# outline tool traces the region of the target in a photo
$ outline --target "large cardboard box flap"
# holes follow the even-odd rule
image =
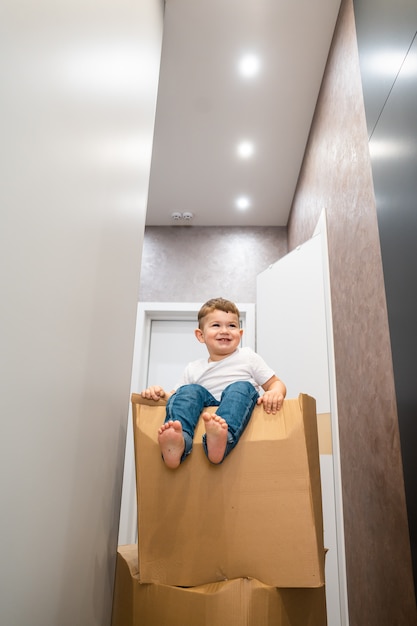
[[[136,545],[118,547],[113,607],[112,626],[326,626],[325,587],[314,589],[275,589],[252,579],[237,579],[188,588],[175,587],[159,584],[140,583],[138,569],[138,553]]]
[[[165,406],[161,401],[157,404],[142,399],[140,395],[132,394],[134,428],[138,513],[139,573],[141,582],[156,583],[179,586],[193,586],[235,578],[252,578],[275,587],[318,587],[324,584],[324,554],[320,474],[315,399],[302,393],[297,399],[285,400],[281,411],[275,415],[267,415],[261,406],[256,407],[250,421],[237,446],[221,465],[211,465],[204,453],[201,439],[205,429],[201,419],[197,426],[192,453],[177,470],[168,469],[163,463],[157,441],[157,431],[165,417]]]

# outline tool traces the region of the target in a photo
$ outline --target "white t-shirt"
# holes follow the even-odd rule
[[[250,381],[259,392],[261,386],[269,380],[275,373],[258,354],[248,347],[239,348],[231,355],[219,361],[210,362],[206,359],[199,359],[188,364],[183,374],[182,379],[176,386],[175,389],[182,385],[189,384],[198,384],[204,387],[218,400],[220,400],[221,393],[227,386],[233,382],[240,381]]]

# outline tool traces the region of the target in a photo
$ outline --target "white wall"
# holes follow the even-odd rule
[[[1,32],[1,98],[0,285],[1,291],[0,392],[0,623],[9,626],[106,626],[110,620],[138,287],[162,34],[162,1],[103,0],[23,1],[6,0],[2,3]]]

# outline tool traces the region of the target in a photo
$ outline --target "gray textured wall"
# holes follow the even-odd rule
[[[290,250],[309,238],[322,208],[327,208],[331,288],[337,389],[350,626],[411,626],[416,624],[416,615],[395,394],[392,361],[378,228],[359,66],[352,0],[343,0],[334,39],[319,98],[290,219],[288,233]]]
[[[283,227],[211,227],[173,226],[171,227],[147,227],[145,231],[139,299],[143,302],[153,301],[160,302],[203,302],[213,297],[224,297],[233,301],[254,303],[256,299],[256,278],[258,274],[287,253],[287,230]]]

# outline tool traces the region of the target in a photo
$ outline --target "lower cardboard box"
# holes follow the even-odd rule
[[[241,578],[186,588],[152,583],[143,583],[139,581],[137,544],[118,547],[112,621],[112,626],[327,626],[326,612],[325,587],[311,588],[290,588],[280,589],[271,587],[251,578]]]

